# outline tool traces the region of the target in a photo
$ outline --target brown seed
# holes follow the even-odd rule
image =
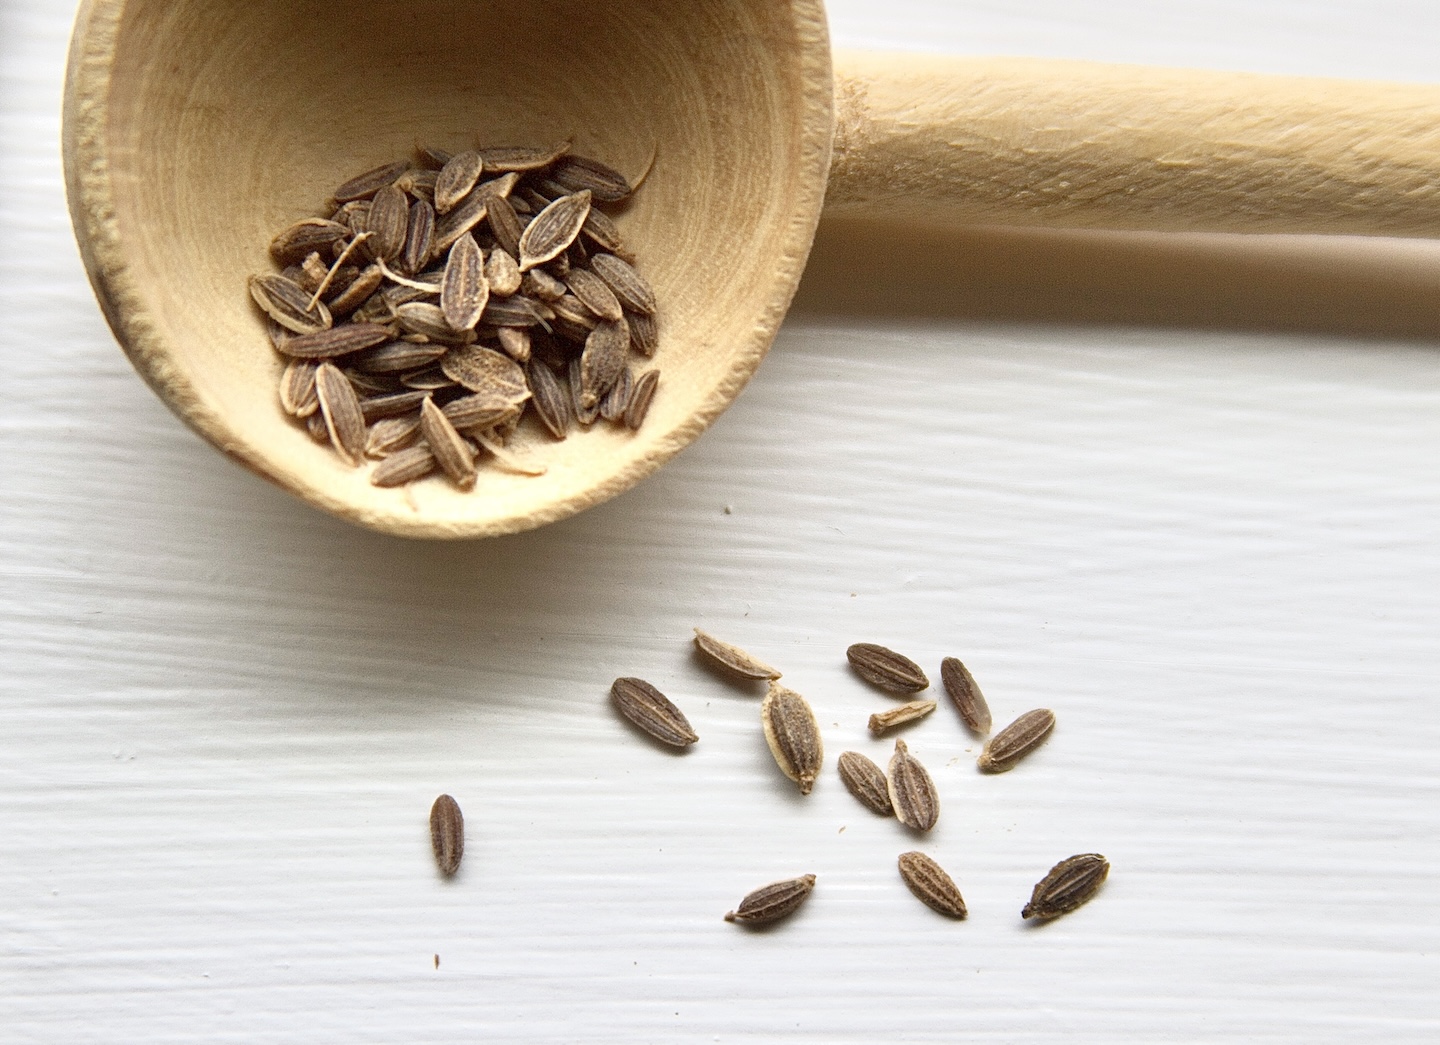
[[[313,252],[329,253],[334,243],[346,241],[353,231],[346,224],[323,218],[306,218],[288,227],[276,236],[270,244],[271,257],[279,264],[283,266],[300,262]]]
[[[964,919],[968,913],[961,893],[952,878],[929,856],[916,850],[902,854],[898,860],[900,874],[914,895],[929,907],[941,914],[956,919]]]
[[[548,303],[558,320],[568,328],[572,328],[579,336],[577,340],[583,341],[599,322],[598,318],[572,294],[567,293],[559,299]]]
[[[777,764],[783,773],[798,784],[802,794],[810,794],[823,762],[823,743],[813,711],[807,701],[799,694],[772,681],[761,708],[761,719],[767,743]]]
[[[419,445],[403,449],[391,455],[377,465],[371,475],[371,483],[378,487],[391,487],[403,485],[424,477],[436,469],[436,461],[429,446]]]
[[[282,374],[279,387],[279,394],[282,407],[287,413],[298,419],[307,418],[317,410],[319,405],[315,387],[316,363],[298,360],[290,360]]]
[[[532,340],[528,331],[522,328],[506,327],[499,327],[496,332],[496,336],[503,351],[514,361],[523,365],[529,361],[532,351]]]
[[[346,376],[332,363],[323,363],[316,370],[316,390],[319,403],[331,441],[340,456],[353,466],[362,463],[366,441],[366,428],[358,397]]]
[[[450,327],[458,331],[472,330],[477,324],[489,298],[489,286],[485,277],[481,250],[469,232],[459,238],[450,251],[443,278],[440,300],[440,307]]]
[[[431,340],[454,345],[470,344],[477,338],[473,330],[458,331],[451,327],[440,305],[424,301],[409,301],[395,307],[395,317],[404,332],[421,335]]]
[[[649,315],[656,311],[657,305],[653,290],[632,266],[612,254],[600,253],[591,258],[590,264],[596,275],[606,283],[623,306],[631,311]]]
[[[402,160],[379,166],[344,183],[335,190],[332,197],[337,204],[343,204],[351,201],[367,199],[373,196],[382,188],[391,184],[406,171],[409,165],[407,161]]]
[[[977,762],[980,769],[985,772],[998,773],[1010,770],[1022,759],[1047,739],[1055,725],[1056,719],[1053,711],[1046,709],[1034,709],[1023,714],[988,741]]]
[[[711,661],[737,677],[749,680],[774,680],[781,678],[781,672],[761,662],[739,647],[722,641],[695,627],[694,632],[694,646]]]
[[[316,360],[334,358],[375,346],[390,339],[392,335],[390,328],[384,325],[367,323],[348,323],[335,328],[311,334],[284,338],[275,346],[279,352],[292,358]]]
[[[433,207],[435,186],[438,178],[438,171],[427,169],[410,169],[393,183],[418,201],[422,200]]]
[[[450,877],[458,871],[464,851],[464,819],[457,802],[449,794],[443,794],[434,801],[430,815],[431,840],[437,864],[443,874]]]
[[[454,389],[456,385],[437,365],[423,370],[401,375],[400,379],[405,388],[432,393],[437,391]]]
[[[659,370],[650,369],[636,379],[624,420],[625,426],[632,430],[638,430],[647,415],[658,385]]]
[[[618,228],[610,217],[593,206],[581,230],[583,236],[601,250],[613,253],[622,251],[622,242]]]
[[[567,286],[577,299],[599,317],[607,320],[618,321],[622,319],[623,313],[621,303],[606,282],[588,269],[573,268],[565,281]]]
[[[632,388],[632,380],[628,368],[624,368],[610,390],[601,399],[599,405],[600,416],[606,421],[621,422],[628,406]]]
[[[593,194],[595,200],[602,202],[617,202],[629,196],[633,191],[627,179],[613,168],[590,158],[578,156],[568,156],[556,164],[549,179],[571,193],[587,191]]]
[[[870,643],[858,643],[850,646],[846,652],[847,658],[855,671],[865,680],[887,691],[904,693],[917,692],[928,687],[929,681],[926,675],[913,661],[885,647]]]
[[[507,171],[522,172],[534,170],[548,166],[568,151],[571,143],[567,140],[551,147],[537,148],[510,146],[481,148],[479,152],[483,159],[487,170],[498,172]]]
[[[869,718],[868,727],[872,734],[879,735],[894,727],[915,721],[928,715],[936,709],[937,703],[933,699],[911,702],[873,714]]]
[[[421,343],[400,340],[389,342],[357,353],[346,362],[358,370],[370,374],[386,374],[408,372],[428,365],[439,359],[446,352],[446,346],[429,342]]]
[[[378,191],[372,199],[366,228],[372,235],[366,243],[373,257],[389,261],[398,257],[406,242],[409,211],[409,200],[405,193],[393,185],[388,185]]]
[[[992,725],[992,716],[984,697],[970,672],[958,658],[948,657],[942,661],[941,668],[942,683],[968,728],[979,736],[988,733]]]
[[[453,426],[433,400],[427,398],[421,405],[420,426],[421,433],[440,467],[452,481],[463,490],[473,489],[476,479],[475,456],[469,445]]]
[[[448,213],[437,219],[433,251],[438,254],[446,250],[462,235],[472,229],[487,216],[488,205],[494,198],[507,196],[515,184],[517,175],[510,173],[496,179],[480,183]]]
[[[421,165],[426,168],[438,172],[451,157],[452,153],[437,147],[426,145],[416,145],[416,155]]]
[[[724,916],[724,921],[752,925],[760,925],[774,922],[794,913],[808,898],[813,890],[816,878],[812,873],[798,878],[772,883],[751,892],[743,899],[737,908]]]
[[[503,326],[525,328],[537,326],[545,316],[537,307],[538,303],[518,294],[503,298],[492,295],[482,319],[485,324],[499,327]]]
[[[361,400],[362,412],[367,424],[383,419],[405,414],[417,410],[428,394],[423,391],[405,391],[383,394]]]
[[[424,268],[430,260],[433,244],[435,221],[435,211],[427,201],[421,199],[410,205],[405,244],[401,251],[398,264],[403,272],[412,275]]]
[[[612,700],[618,710],[630,721],[649,735],[668,745],[684,748],[698,741],[697,735],[682,712],[654,686],[642,679],[621,677],[615,680],[611,690]]]
[[[840,775],[847,788],[859,801],[876,814],[887,817],[893,815],[893,809],[884,772],[874,762],[858,752],[845,752],[839,757],[838,766]]]
[[[517,261],[506,250],[497,248],[491,252],[485,266],[485,275],[493,293],[504,298],[514,294],[521,288],[522,278]]]
[[[354,312],[379,289],[384,278],[383,274],[378,265],[370,265],[360,271],[353,281],[327,303],[333,317],[345,317]]]
[[[619,378],[625,368],[630,339],[625,319],[617,321],[604,320],[588,335],[581,359],[582,389],[581,400],[587,404],[598,402]]]
[[[575,356],[570,359],[568,366],[568,383],[574,417],[579,424],[586,427],[594,424],[599,415],[599,405],[598,400],[587,404],[582,400],[581,356]]]
[[[939,800],[933,781],[923,765],[910,754],[904,741],[897,739],[894,753],[888,767],[888,791],[897,819],[908,827],[922,831],[929,831],[939,819]]]
[[[330,440],[329,432],[322,413],[318,410],[305,419],[306,431],[314,441],[321,444],[328,444]]]
[[[550,368],[535,360],[528,368],[529,383],[532,391],[534,410],[545,427],[555,439],[565,439],[571,419],[571,408],[569,392]]]
[[[1030,901],[1022,908],[1022,918],[1049,919],[1073,911],[1091,899],[1106,879],[1110,868],[1108,860],[1100,854],[1089,853],[1073,856],[1061,861],[1034,887]]]
[[[250,278],[249,289],[253,300],[272,319],[286,329],[300,335],[313,334],[330,328],[332,324],[331,314],[323,303],[317,302],[311,307],[310,302],[313,292],[307,292],[299,283],[282,275],[272,274]]]
[[[473,392],[506,398],[515,403],[523,402],[530,394],[524,370],[505,355],[495,350],[477,345],[454,347],[441,359],[441,368],[450,379]]]
[[[483,161],[481,155],[472,149],[455,154],[447,161],[437,176],[434,192],[434,201],[437,214],[446,214],[474,188],[483,170]]]
[[[588,190],[558,198],[537,215],[526,228],[520,240],[520,266],[522,273],[559,256],[568,248],[578,234],[590,209],[592,195]]]
[[[523,226],[511,202],[504,197],[493,199],[487,209],[487,220],[498,246],[513,258],[519,257],[519,243],[523,230]]]
[[[565,284],[542,269],[533,269],[523,275],[521,289],[525,294],[546,302],[554,302],[563,298],[567,292]]]
[[[446,417],[457,430],[463,431],[471,429],[487,430],[503,423],[519,412],[520,408],[511,398],[487,393],[481,393],[459,398],[447,404],[442,410]]]
[[[373,459],[383,459],[412,444],[419,434],[418,416],[400,416],[381,419],[368,428],[365,452],[366,456]]]
[[[658,346],[658,330],[654,316],[641,313],[627,314],[627,322],[630,327],[632,344],[636,351],[648,358],[654,356]]]

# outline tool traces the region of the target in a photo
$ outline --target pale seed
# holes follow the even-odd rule
[[[798,878],[772,883],[751,892],[743,899],[737,908],[724,916],[724,921],[752,925],[760,925],[774,922],[794,913],[808,898],[813,890],[816,878],[812,873]]]
[[[612,700],[619,711],[630,721],[655,739],[672,746],[684,748],[698,741],[697,735],[682,712],[652,684],[637,678],[617,678],[611,688]]]
[[[964,919],[968,913],[961,893],[952,878],[929,856],[916,850],[902,854],[898,861],[900,874],[914,895],[929,907],[941,914],[956,919]]]
[[[909,828],[922,831],[929,831],[939,819],[939,800],[933,781],[923,765],[910,754],[904,741],[897,739],[894,754],[889,764],[887,785],[892,806],[898,819]]]
[[[489,286],[485,277],[481,250],[469,232],[459,238],[450,251],[444,273],[440,298],[440,307],[450,327],[458,331],[472,330],[478,322],[489,299]]]
[[[894,692],[917,692],[928,687],[929,681],[926,675],[913,661],[885,647],[870,643],[857,643],[849,647],[846,652],[847,658],[855,671],[865,680],[883,689]]]
[[[968,728],[973,732],[982,736],[990,731],[992,724],[992,716],[984,697],[970,672],[958,658],[948,657],[942,661],[941,668],[942,683]]]
[[[522,276],[515,258],[507,250],[496,248],[491,253],[485,264],[485,276],[493,293],[502,297],[513,295],[521,288]]]
[[[529,361],[532,351],[532,338],[525,328],[501,327],[496,330],[496,336],[502,350],[514,361],[523,365]]]
[[[505,422],[520,409],[511,398],[487,393],[483,393],[462,397],[446,404],[441,411],[457,430],[479,429],[487,430]]]
[[[542,269],[533,269],[523,275],[521,289],[525,294],[547,302],[554,302],[563,298],[567,292],[565,284]]]
[[[1008,771],[1044,741],[1053,730],[1056,720],[1054,713],[1048,709],[1035,709],[1022,715],[988,741],[977,763],[982,771],[996,773]]]
[[[839,773],[848,790],[864,805],[876,814],[888,817],[893,815],[893,809],[884,772],[872,760],[857,752],[845,752],[839,757],[838,764]]]
[[[549,205],[530,222],[520,239],[520,267],[523,272],[561,255],[575,239],[591,207],[591,192],[587,190],[561,197]]]
[[[720,640],[695,627],[694,632],[694,643],[696,648],[714,663],[734,675],[747,680],[774,680],[781,678],[781,672],[761,662],[739,647]]]
[[[457,486],[464,490],[472,489],[477,478],[475,456],[469,445],[450,422],[432,399],[427,398],[421,405],[420,430],[438,465]]]
[[[761,719],[767,743],[777,764],[783,773],[798,784],[802,794],[810,794],[823,762],[823,743],[813,711],[807,701],[799,694],[772,681],[761,708]]]
[[[1108,860],[1100,854],[1090,853],[1073,856],[1058,863],[1034,888],[1031,899],[1022,910],[1022,918],[1050,919],[1074,910],[1093,898],[1107,877],[1110,867]]]
[[[873,714],[869,717],[868,729],[877,736],[894,727],[915,721],[928,715],[936,709],[937,703],[933,700],[924,700],[911,702]]]
[[[340,456],[352,465],[359,465],[363,458],[366,441],[365,422],[355,390],[343,373],[331,363],[322,363],[316,371],[316,394],[330,439]]]
[[[319,407],[315,384],[316,363],[298,360],[290,360],[282,374],[279,387],[279,392],[282,408],[293,417],[301,419],[310,417]]]
[[[464,851],[464,819],[457,802],[449,794],[443,794],[434,801],[430,815],[431,840],[437,864],[443,874],[450,877],[458,871]]]
[[[598,400],[587,403],[583,401],[581,392],[582,388],[581,357],[577,355],[571,358],[568,365],[568,383],[573,413],[578,423],[586,427],[594,424],[599,414],[599,405]]]

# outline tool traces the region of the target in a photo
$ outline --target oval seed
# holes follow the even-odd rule
[[[570,195],[563,196],[553,202],[537,215],[526,228],[520,239],[520,267],[523,272],[560,256],[575,239],[589,212],[591,204],[591,191],[583,190]]]
[[[367,245],[374,257],[387,261],[396,259],[404,247],[407,235],[409,214],[409,199],[403,191],[393,185],[387,185],[376,193],[371,204],[366,226],[371,235]]]
[[[728,912],[724,917],[724,921],[752,925],[760,925],[775,922],[794,913],[809,898],[817,877],[811,873],[798,878],[772,883],[750,892],[735,910]]]
[[[477,478],[475,455],[470,446],[432,399],[428,398],[421,405],[420,430],[437,463],[455,485],[464,490],[473,489]]]
[[[933,781],[923,765],[910,754],[904,741],[897,740],[889,768],[887,785],[892,806],[898,819],[909,828],[922,831],[929,831],[939,819],[939,800]]]
[[[959,658],[947,657],[942,661],[941,668],[942,683],[968,728],[973,732],[982,736],[991,730],[992,718],[988,704],[971,674]]]
[[[638,430],[647,415],[658,385],[659,371],[652,368],[636,379],[624,420],[625,425],[633,431]]]
[[[450,251],[442,279],[440,306],[447,322],[452,329],[462,331],[473,329],[481,317],[489,298],[489,286],[485,276],[481,251],[473,236],[467,232],[458,239]]]
[[[464,851],[464,825],[463,816],[456,800],[448,794],[442,794],[434,802],[430,815],[431,841],[437,864],[444,875],[451,876],[458,871]]]
[[[652,737],[671,746],[684,748],[699,741],[697,735],[680,709],[655,687],[642,679],[621,677],[614,681],[611,692],[613,702],[622,715]]]
[[[656,310],[657,304],[653,290],[631,265],[611,254],[600,253],[593,256],[589,262],[596,275],[606,283],[624,307],[634,312],[653,314]]]
[[[1022,910],[1022,918],[1049,919],[1072,911],[1092,899],[1108,875],[1110,867],[1108,860],[1100,854],[1090,853],[1073,856],[1058,863],[1034,888],[1031,899]]]
[[[1035,709],[1022,715],[994,736],[986,745],[977,762],[980,769],[985,772],[998,773],[1010,770],[1022,759],[1041,744],[1052,733],[1056,720],[1053,710],[1045,709]]]
[[[532,402],[536,413],[547,430],[557,439],[565,439],[572,415],[569,392],[549,367],[537,360],[531,362],[528,370],[529,382],[533,396]]]
[[[323,303],[317,302],[310,308],[311,293],[306,291],[296,282],[282,275],[273,274],[250,278],[249,289],[253,300],[272,319],[286,329],[300,335],[314,334],[329,329],[333,322],[331,314]]]
[[[864,805],[876,814],[888,817],[893,815],[894,811],[889,795],[887,780],[884,773],[876,763],[858,752],[844,752],[838,760],[839,773],[848,790]]]
[[[407,161],[402,160],[379,166],[345,182],[334,191],[332,197],[337,204],[342,204],[372,197],[382,188],[391,184],[404,173],[409,166]]]
[[[550,180],[570,192],[589,191],[599,202],[618,202],[629,196],[633,190],[627,179],[616,170],[598,161],[585,157],[572,155],[561,160],[551,172]]]
[[[340,456],[353,466],[360,464],[363,459],[367,435],[358,397],[348,378],[333,363],[320,364],[316,371],[316,392],[321,412],[332,443]]]
[[[751,680],[773,680],[781,677],[781,672],[761,662],[739,647],[722,641],[695,627],[694,632],[694,644],[697,649],[714,663],[740,678]]]
[[[952,878],[929,856],[916,850],[902,854],[898,861],[899,871],[905,882],[915,896],[938,913],[957,919],[964,919],[968,912],[961,893]]]
[[[481,174],[484,166],[481,155],[473,150],[467,150],[451,156],[437,176],[434,191],[435,211],[442,215],[447,213],[473,189]]]
[[[801,695],[772,681],[761,708],[761,721],[767,743],[777,764],[783,773],[798,784],[803,795],[810,793],[823,762],[823,745],[817,721],[809,704]]]
[[[914,661],[883,646],[871,643],[856,643],[847,648],[846,655],[853,669],[865,680],[885,690],[904,693],[921,691],[929,686],[929,679]]]

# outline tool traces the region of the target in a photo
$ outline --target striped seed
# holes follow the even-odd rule
[[[929,679],[914,661],[883,646],[871,643],[858,643],[850,646],[845,653],[852,667],[863,679],[887,691],[904,693],[921,691],[929,686]]]
[[[407,161],[402,160],[379,166],[345,182],[332,193],[332,197],[338,205],[353,201],[368,199],[384,187],[390,185],[405,172],[409,165]]]
[[[436,462],[430,448],[425,445],[418,445],[397,451],[376,465],[371,475],[372,485],[384,488],[400,486],[427,476],[435,470]]]
[[[625,319],[617,321],[601,321],[589,335],[581,358],[582,400],[587,406],[598,402],[613,386],[624,370],[629,347],[629,334]]]
[[[736,677],[749,680],[774,680],[781,678],[781,672],[763,663],[738,646],[720,640],[698,628],[694,628],[694,644],[697,650],[712,662]]]
[[[888,817],[893,815],[894,811],[889,795],[887,781],[884,773],[876,763],[858,752],[845,752],[838,759],[838,770],[843,782],[852,795],[875,814]]]
[[[452,156],[437,175],[434,192],[435,211],[442,215],[447,213],[474,188],[482,172],[484,165],[481,155],[473,150],[466,150]]]
[[[990,731],[992,724],[992,716],[984,697],[970,672],[958,658],[948,657],[941,661],[941,675],[944,688],[952,700],[964,722],[971,731],[982,736]]]
[[[519,242],[524,228],[510,200],[503,197],[492,200],[487,209],[487,220],[498,246],[513,258],[519,257]]]
[[[400,254],[398,263],[402,272],[412,275],[424,268],[430,260],[434,240],[435,210],[425,199],[419,199],[410,206],[405,242]]]
[[[642,679],[622,677],[615,680],[611,690],[612,701],[623,716],[652,737],[670,746],[685,748],[699,741],[697,735],[680,709],[655,687]]]
[[[427,398],[421,405],[420,430],[437,463],[455,485],[464,490],[472,489],[477,477],[474,451],[431,398]]]
[[[576,238],[591,207],[591,191],[585,190],[558,198],[537,215],[526,228],[520,239],[520,269],[524,272],[561,255]]]
[[[653,357],[658,347],[658,330],[654,316],[643,313],[629,313],[627,319],[631,333],[631,342],[636,351],[648,358]]]
[[[276,236],[270,244],[270,255],[281,266],[298,263],[313,252],[329,253],[334,243],[346,241],[353,232],[348,226],[330,219],[318,218],[306,218],[288,227]]]
[[[998,773],[1010,770],[1022,759],[1046,740],[1053,730],[1056,720],[1054,713],[1048,709],[1036,709],[1025,713],[990,739],[976,763],[983,772]]]
[[[574,267],[565,281],[570,292],[593,313],[605,320],[618,321],[622,319],[623,313],[620,301],[605,280],[587,269]]]
[[[651,369],[642,374],[635,382],[624,419],[624,424],[633,431],[640,427],[648,412],[658,386],[659,371]]]
[[[409,212],[409,199],[403,191],[392,185],[387,185],[376,193],[372,200],[366,226],[371,235],[367,245],[373,257],[387,261],[396,259],[405,245],[407,233]]]
[[[623,368],[612,387],[601,399],[599,405],[600,416],[605,420],[611,422],[622,422],[629,403],[632,389],[632,379],[628,368]]]
[[[430,815],[430,823],[432,846],[439,869],[447,876],[452,876],[458,871],[463,854],[464,844],[464,819],[457,802],[449,794],[442,794],[434,802]]]
[[[533,361],[528,368],[529,385],[532,391],[535,411],[541,422],[555,439],[565,439],[571,419],[570,394],[550,368],[541,362]]]
[[[311,334],[326,330],[332,326],[332,315],[323,303],[310,304],[312,293],[307,291],[297,282],[282,275],[272,274],[250,278],[249,289],[253,300],[272,319],[286,329],[300,335]]]
[[[522,402],[528,397],[529,389],[524,370],[505,355],[495,350],[477,345],[452,348],[441,360],[441,369],[450,379],[473,392],[508,398],[513,402]]]
[[[962,896],[954,880],[929,856],[916,850],[902,854],[898,860],[899,871],[903,879],[914,895],[929,907],[941,914],[956,919],[965,919],[968,913]]]
[[[484,162],[486,169],[495,172],[524,172],[539,169],[548,166],[569,151],[571,143],[567,140],[550,147],[540,148],[509,146],[482,148],[478,150]]]
[[[549,179],[571,193],[589,191],[598,202],[618,202],[629,196],[633,190],[627,179],[616,170],[594,159],[571,155],[559,161],[551,172]]]
[[[810,794],[823,763],[823,743],[813,711],[807,701],[799,694],[772,681],[761,708],[761,721],[767,743],[776,762],[783,773],[798,784],[802,794]]]
[[[1110,867],[1108,860],[1100,854],[1089,853],[1073,856],[1061,861],[1034,887],[1031,899],[1022,910],[1022,918],[1049,919],[1073,911],[1094,897],[1107,877]]]
[[[279,395],[282,407],[289,415],[298,419],[307,418],[319,408],[315,382],[316,363],[299,360],[291,360],[283,371],[279,386]]]
[[[478,322],[489,299],[489,285],[485,276],[481,251],[472,235],[467,232],[459,238],[450,251],[441,285],[440,306],[447,323],[453,330],[464,331],[473,329]]]
[[[368,430],[365,451],[366,456],[373,459],[383,459],[411,445],[419,434],[418,416],[408,415],[381,419],[370,426]]]
[[[331,442],[341,457],[353,466],[359,465],[363,458],[366,441],[365,424],[358,397],[346,376],[333,363],[320,364],[316,372],[316,391],[319,404]]]
[[[807,900],[813,890],[816,878],[812,873],[798,878],[772,883],[750,892],[736,908],[725,915],[723,920],[748,925],[761,925],[775,922],[792,914]]]
[[[590,261],[591,268],[609,287],[621,304],[630,311],[649,315],[656,311],[657,304],[653,290],[632,266],[612,254],[602,253],[593,256]]]
[[[904,741],[897,739],[894,754],[889,764],[887,785],[893,809],[900,822],[915,830],[928,831],[936,824],[939,814],[939,800],[933,781],[923,765],[910,754]]]

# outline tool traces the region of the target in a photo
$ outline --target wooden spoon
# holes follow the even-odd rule
[[[1440,222],[1440,89],[1038,61],[847,54],[832,64],[821,0],[612,0],[503,5],[465,0],[404,4],[270,0],[85,0],[73,38],[65,99],[64,148],[69,202],[81,252],[107,320],[137,369],[180,417],[228,455],[308,501],[357,523],[400,535],[453,538],[505,534],[564,518],[627,489],[692,441],[737,395],[765,354],[797,286],[821,210],[936,221],[1088,228],[1436,235]],[[661,389],[639,434],[602,425],[561,442],[523,428],[518,452],[548,469],[538,478],[485,467],[473,493],[430,479],[405,490],[379,489],[283,416],[274,393],[280,365],[246,292],[246,276],[269,270],[267,243],[278,227],[313,213],[344,178],[427,145],[535,144],[571,136],[580,150],[633,174],[655,166],[619,225],[661,299]]]

